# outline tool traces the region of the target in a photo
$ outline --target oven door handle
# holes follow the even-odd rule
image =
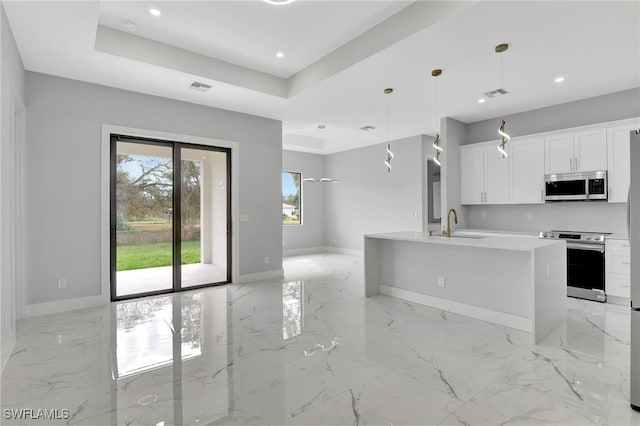
[[[570,249],[574,249],[592,251],[597,251],[601,253],[605,253],[605,249],[603,245],[582,244],[578,243],[567,243],[567,248]]]

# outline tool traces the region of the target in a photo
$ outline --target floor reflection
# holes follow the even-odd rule
[[[282,325],[284,341],[303,334],[304,323],[304,281],[291,281],[282,284],[283,327]]]
[[[148,424],[180,424],[211,423],[229,415],[229,380],[227,344],[227,289],[220,289],[206,292],[188,293],[119,303],[114,305],[115,357],[112,386],[113,424],[135,423]]]

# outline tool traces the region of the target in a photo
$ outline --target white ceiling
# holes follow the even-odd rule
[[[134,34],[156,41],[280,77],[287,78],[409,5],[412,1],[323,1],[298,0],[292,4],[284,6],[274,6],[262,1],[162,1],[107,1],[100,4],[99,24],[119,30],[125,30],[124,21],[134,22],[137,27]],[[148,12],[152,8],[158,8],[162,13],[161,17],[154,17]],[[285,58],[277,59],[275,55],[279,51],[285,54]]]
[[[441,67],[445,73],[439,78],[439,116],[451,116],[466,123],[640,86],[640,3],[636,1],[564,2],[482,1],[472,5],[460,3],[348,2],[298,0],[289,6],[270,6],[261,1],[203,2],[160,1],[115,3],[81,2],[3,2],[26,68],[29,70],[283,120],[284,147],[327,154],[387,140],[388,132],[392,139],[420,134],[435,134],[438,130],[435,108],[435,82],[429,71]],[[510,94],[481,104],[476,103],[482,93],[500,87],[500,56],[492,50],[501,41],[511,45],[504,55],[504,87]],[[111,44],[101,41],[102,31],[98,31],[98,43],[109,47],[98,49],[96,35],[98,23],[121,31],[110,30]],[[214,85],[208,93],[201,93],[186,88],[193,79]],[[123,18],[137,23],[135,34],[121,32]],[[147,14],[151,3],[164,13],[157,19]],[[357,130],[366,124],[378,127],[370,133]],[[567,80],[558,86],[552,80],[561,74]],[[383,93],[385,86],[396,90],[388,99]],[[391,126],[387,129],[387,100],[390,104]],[[275,58],[274,51],[285,51],[285,61]],[[178,53],[184,61],[170,61]],[[320,122],[328,126],[323,130],[316,128]]]

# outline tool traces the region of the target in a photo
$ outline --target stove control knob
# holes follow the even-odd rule
[[[546,232],[542,232],[541,235],[542,238],[547,238],[547,234],[548,235]]]
[[[554,238],[555,236],[554,232],[553,234],[552,232],[550,235],[551,238]]]
[[[587,235],[586,238],[586,240],[591,240],[591,236],[589,235]]]

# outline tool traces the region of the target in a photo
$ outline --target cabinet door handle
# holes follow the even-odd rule
[[[573,171],[573,159],[571,158],[569,158],[570,166],[570,171]]]
[[[544,201],[544,190],[541,189],[540,192],[540,200],[543,201]]]
[[[622,262],[621,263],[621,264],[628,265],[630,264],[630,262],[626,262],[624,261]]]
[[[608,186],[608,197],[609,199],[612,198],[612,187],[610,186]]]
[[[574,159],[574,171],[578,171],[578,159],[576,156]]]

